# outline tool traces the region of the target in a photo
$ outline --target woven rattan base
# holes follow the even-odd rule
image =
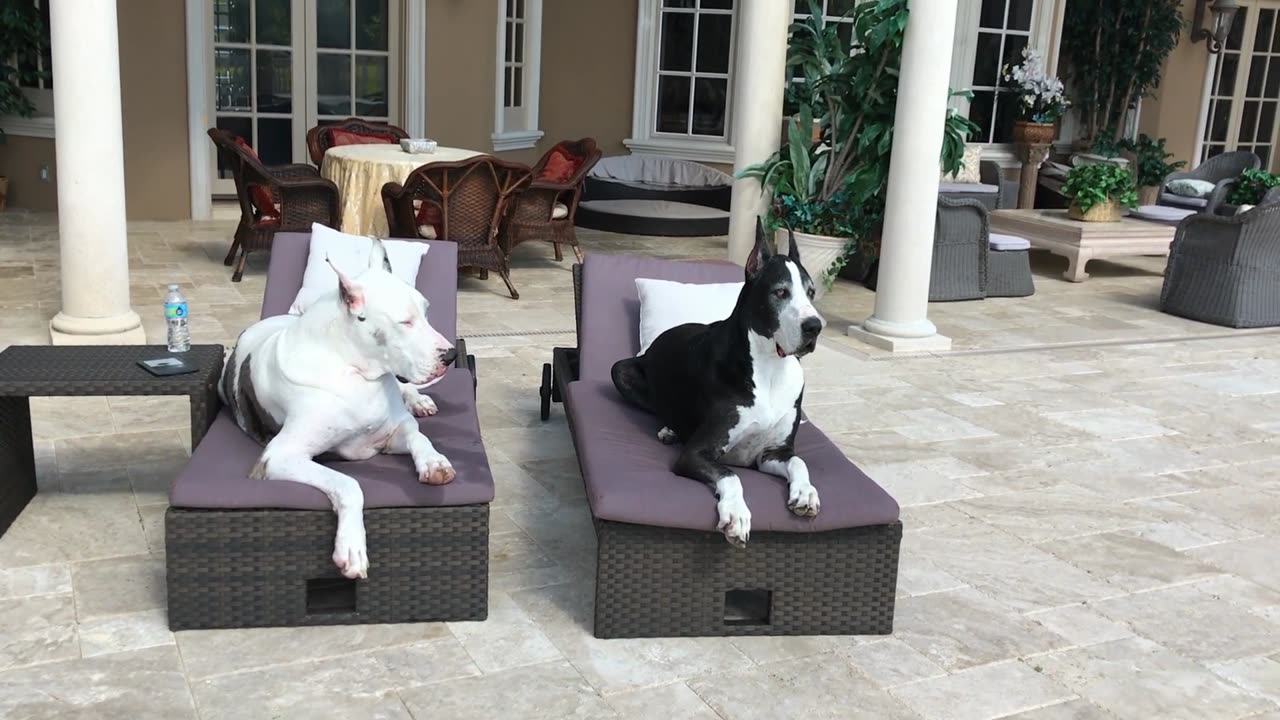
[[[370,562],[369,579],[349,582],[338,574],[331,559],[337,517],[329,511],[168,509],[166,516],[166,548],[169,626],[173,630],[216,628],[480,620],[487,618],[488,572],[488,505],[424,508],[367,509],[364,513]]]
[[[901,523],[818,533],[753,533],[747,549],[732,548],[719,533],[642,526],[596,520],[598,542],[594,634],[599,638],[763,635],[851,635],[892,633],[901,529]]]

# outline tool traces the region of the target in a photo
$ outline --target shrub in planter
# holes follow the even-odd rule
[[[1265,171],[1256,169],[1245,169],[1242,173],[1228,197],[1227,203],[1235,206],[1246,205],[1258,205],[1269,189],[1280,185],[1280,175],[1275,175]]]
[[[1062,194],[1072,200],[1068,215],[1076,219],[1088,221],[1113,221],[1119,219],[1121,207],[1134,207],[1137,202],[1133,175],[1127,169],[1108,164],[1092,164],[1073,168],[1067,175],[1062,186]]]
[[[1122,143],[1122,150],[1132,154],[1136,171],[1136,181],[1140,204],[1145,205],[1154,204],[1160,187],[1167,176],[1185,166],[1186,161],[1168,162],[1173,154],[1167,152],[1165,146],[1166,138],[1154,139],[1142,133],[1137,140],[1127,140]]]

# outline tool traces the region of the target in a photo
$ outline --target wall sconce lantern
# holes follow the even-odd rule
[[[1195,10],[1190,38],[1194,42],[1205,40],[1210,53],[1215,54],[1220,52],[1231,30],[1239,6],[1237,0],[1196,0]],[[1210,15],[1210,26],[1206,28],[1204,24],[1206,9]]]

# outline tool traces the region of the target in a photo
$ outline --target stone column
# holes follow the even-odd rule
[[[55,130],[62,309],[50,322],[51,339],[54,345],[93,344],[144,344],[145,334],[139,317],[130,306],[116,0],[53,0],[50,9],[55,111]]]
[[[1017,145],[1017,153],[1022,164],[1020,178],[1018,202],[1017,207],[1021,209],[1028,209],[1033,208],[1038,180],[1039,169],[1048,157],[1051,145],[1038,143]]]
[[[957,0],[914,0],[906,27],[896,103],[895,124],[874,313],[860,326],[850,326],[848,334],[872,345],[893,351],[925,351],[950,349],[951,339],[938,335],[935,327],[927,318],[928,298],[942,146],[947,103]]]
[[[786,75],[787,41],[793,3],[782,0],[756,0],[740,4],[734,79],[733,117],[734,169],[735,174],[748,166],[767,160],[779,147]],[[738,178],[734,181],[731,203],[728,247],[730,259],[744,265],[754,245],[756,219],[767,209],[768,197],[762,194],[759,180]]]

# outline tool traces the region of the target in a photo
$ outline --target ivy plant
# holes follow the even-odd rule
[[[1243,171],[1229,195],[1228,203],[1234,205],[1257,205],[1269,189],[1280,185],[1280,175],[1275,175],[1263,170],[1249,168]]]
[[[1124,207],[1135,207],[1138,200],[1132,173],[1126,168],[1106,163],[1099,163],[1076,167],[1069,171],[1062,185],[1062,194],[1073,201],[1082,213],[1086,213],[1094,206],[1113,200]]]
[[[1149,187],[1162,185],[1166,176],[1185,166],[1185,161],[1168,162],[1173,155],[1165,149],[1166,138],[1154,139],[1145,134],[1141,134],[1136,141],[1132,140],[1124,140],[1122,149],[1133,153],[1136,157],[1136,183],[1138,187]]]

